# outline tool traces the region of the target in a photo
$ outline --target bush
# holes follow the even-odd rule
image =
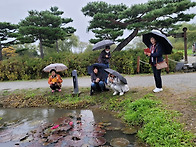
[[[193,143],[191,143],[192,138],[193,140],[193,136],[190,132],[184,131],[182,125],[174,120],[174,116],[178,115],[177,114],[176,112],[172,112],[164,109],[160,106],[160,102],[147,98],[142,98],[131,103],[126,111],[124,117],[125,121],[133,125],[142,125],[142,127],[138,132],[137,136],[143,141],[147,143],[151,146],[158,146],[156,147],[165,146],[171,147],[174,146],[193,146]]]
[[[71,75],[72,70],[76,69],[78,73],[78,76],[86,76],[87,74],[87,66],[97,62],[99,57],[100,51],[97,51],[93,52],[88,52],[77,54],[72,53],[68,52],[54,53],[48,56],[45,56],[44,59],[37,58],[19,57],[13,57],[9,59],[1,61],[0,64],[0,81],[11,80],[26,80],[33,79],[48,78],[48,73],[43,72],[43,68],[48,65],[52,63],[61,63],[65,64],[68,68],[69,69],[65,71],[60,73],[63,77],[70,77]],[[143,50],[131,50],[130,48],[130,50],[112,53],[112,57],[110,63],[110,68],[114,69],[121,73],[126,74],[136,74],[137,66],[137,57],[140,56],[140,59],[145,62],[148,63],[149,59],[150,58],[145,56],[147,55],[144,55]],[[151,67],[149,64],[146,64],[140,63],[140,73],[148,73],[152,72]],[[182,58],[182,54],[181,53],[177,53],[170,55],[170,59],[171,58],[178,61]],[[175,67],[175,63],[170,62],[170,71],[174,71]]]

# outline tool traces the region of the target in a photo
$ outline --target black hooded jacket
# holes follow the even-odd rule
[[[108,52],[107,54],[105,50],[103,50],[100,55],[99,58],[99,63],[108,64],[111,57],[110,51],[109,54]],[[106,58],[106,55],[108,55],[108,58]]]

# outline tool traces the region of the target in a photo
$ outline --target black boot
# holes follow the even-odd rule
[[[90,91],[90,95],[91,97],[94,93],[92,89]]]

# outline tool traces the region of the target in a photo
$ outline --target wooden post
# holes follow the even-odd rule
[[[187,52],[187,38],[186,34],[187,28],[185,27],[183,28],[184,34],[184,47],[185,59],[185,63],[188,63]]]
[[[168,55],[165,55],[165,60],[168,66],[166,69],[166,72],[169,73],[169,64]]]
[[[137,59],[137,74],[139,74],[140,70],[140,56],[138,56]]]

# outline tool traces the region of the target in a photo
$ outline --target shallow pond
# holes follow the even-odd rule
[[[78,141],[82,142],[83,146],[97,146],[90,143],[93,140],[89,138],[89,136],[93,136],[93,138],[97,140],[95,141],[104,143],[105,140],[105,145],[109,145],[112,139],[117,138],[124,138],[130,141],[128,147],[134,146],[135,140],[135,135],[126,135],[122,133],[121,129],[125,127],[123,123],[119,120],[113,117],[113,115],[109,112],[98,109],[88,110],[70,110],[47,108],[24,108],[20,109],[0,109],[0,117],[4,118],[0,122],[1,127],[0,132],[0,147],[23,146],[35,146],[35,141],[37,146],[44,146],[42,145],[51,146],[70,146],[65,143],[66,141],[60,143],[60,139],[54,143],[44,143],[43,138],[47,141],[45,136],[41,138],[40,136],[43,136],[43,133],[36,136],[36,135],[32,133],[33,131],[38,132],[37,130],[41,130],[43,132],[49,130],[51,134],[54,134],[56,129],[57,134],[61,131],[60,126],[67,129],[66,131],[67,137],[71,135],[73,137],[67,139],[72,140],[73,146],[82,146]],[[58,128],[56,128],[51,132],[51,126]],[[40,126],[45,126],[45,128],[40,129]],[[95,130],[99,130],[99,132],[95,132]],[[40,139],[35,140],[36,137]],[[68,124],[71,122],[73,124]],[[61,137],[61,139],[66,136]],[[30,138],[30,134],[32,135]]]

